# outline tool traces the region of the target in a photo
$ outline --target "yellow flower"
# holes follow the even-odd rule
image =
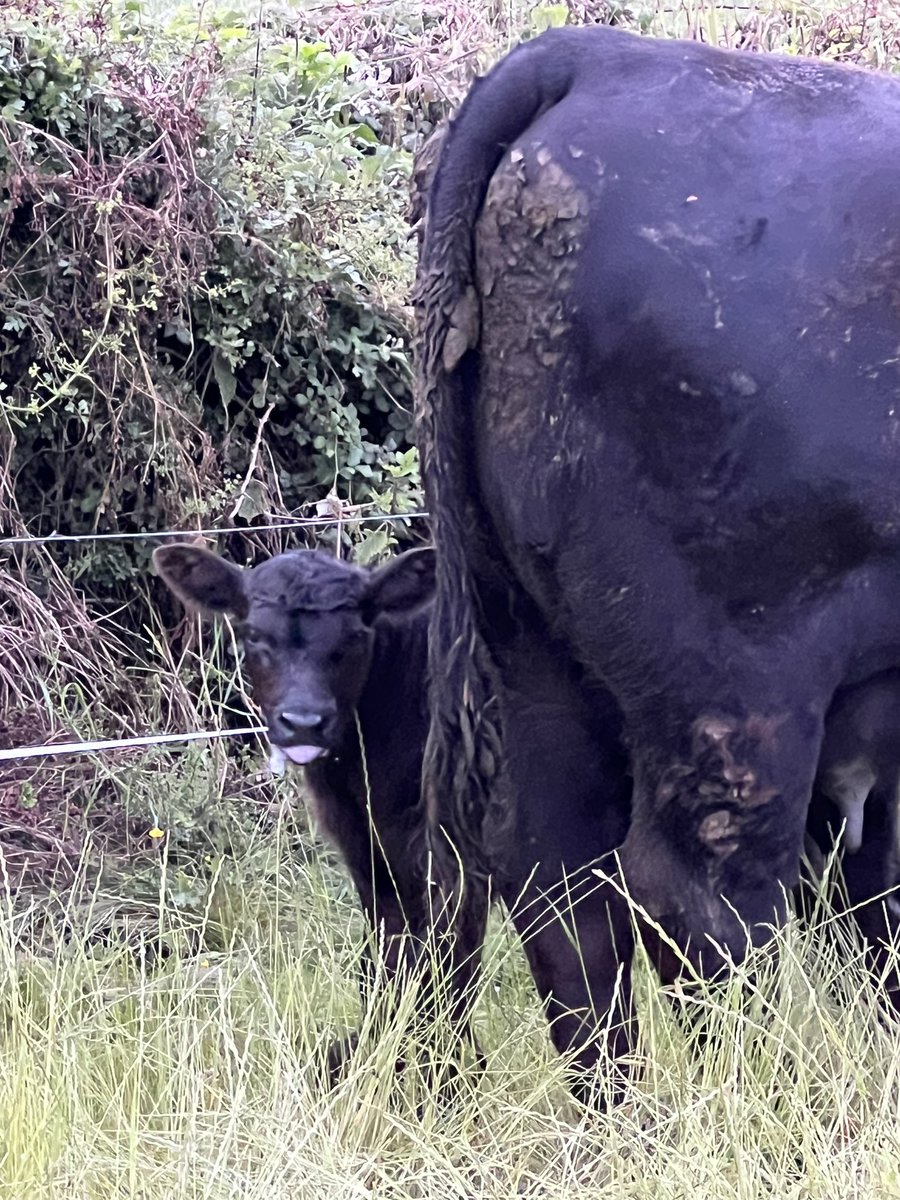
[[[163,838],[165,834],[163,830],[157,826],[155,826],[149,830],[148,835],[151,838],[157,840]]]

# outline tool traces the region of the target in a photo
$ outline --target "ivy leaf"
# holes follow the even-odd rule
[[[365,566],[383,557],[387,552],[393,540],[385,528],[373,530],[365,536],[358,545],[354,557],[356,563]]]
[[[250,521],[257,517],[267,515],[271,510],[271,501],[267,489],[261,481],[255,480],[250,480],[244,489],[233,515],[244,520]]]
[[[230,405],[236,396],[237,381],[233,370],[218,351],[214,351],[212,362],[213,371],[224,405]]]

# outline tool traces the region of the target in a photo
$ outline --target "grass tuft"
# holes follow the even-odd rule
[[[888,1196],[900,1186],[898,1130],[900,1031],[880,1006],[877,987],[849,930],[791,924],[777,936],[778,955],[760,953],[723,983],[661,989],[644,965],[637,966],[642,1035],[625,1104],[603,1115],[580,1109],[564,1091],[565,1064],[553,1055],[518,942],[498,917],[491,929],[475,1018],[488,1069],[459,1080],[453,1104],[440,1101],[428,1082],[443,1066],[426,1047],[441,1044],[443,1016],[417,1047],[407,1041],[418,997],[410,983],[394,999],[400,1017],[386,1022],[383,1008],[360,1016],[354,976],[363,929],[343,876],[325,856],[293,848],[297,828],[285,814],[243,868],[233,860],[212,871],[207,903],[187,913],[180,907],[178,870],[161,853],[154,862],[156,905],[147,901],[138,939],[97,938],[100,909],[108,927],[116,899],[94,883],[92,904],[73,887],[53,942],[35,904],[25,912],[9,892],[0,910],[0,1194],[27,1200],[128,1196],[172,1200],[229,1197],[512,1197],[787,1197]],[[359,1025],[361,1041],[344,1079],[331,1091],[322,1082],[327,1046]],[[154,931],[164,931],[176,952],[165,958],[135,952],[152,944]],[[414,1063],[398,1078],[396,1057]]]

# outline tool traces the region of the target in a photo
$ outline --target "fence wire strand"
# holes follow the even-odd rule
[[[129,738],[74,742],[0,749],[0,762],[18,761],[37,757],[100,753],[116,750],[156,746],[166,744],[185,743],[206,739],[211,740],[249,735],[266,734],[266,726],[252,726],[233,730],[224,729],[149,735]]]
[[[426,511],[416,511],[408,513],[388,514],[382,513],[322,518],[303,518],[254,526],[113,533],[79,534],[17,535],[0,537],[0,546],[27,545],[49,545],[53,544],[114,541],[135,541],[174,538],[186,538],[232,534],[251,534],[259,532],[312,528],[341,527],[364,523],[399,521],[427,518],[430,514]]]

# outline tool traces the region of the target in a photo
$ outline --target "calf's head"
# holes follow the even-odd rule
[[[158,573],[178,598],[206,613],[231,615],[244,650],[254,696],[263,711],[271,742],[295,763],[305,764],[337,750],[354,722],[354,710],[368,679],[375,637],[374,624],[380,616],[409,614],[428,603],[434,586],[434,553],[431,549],[409,550],[377,570],[364,570],[317,551],[301,550],[281,554],[247,570],[241,568],[197,545],[175,544],[158,548],[152,557]]]

